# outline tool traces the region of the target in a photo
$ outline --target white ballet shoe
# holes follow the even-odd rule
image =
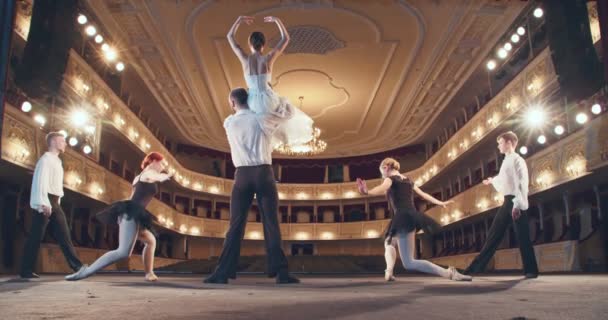
[[[451,266],[448,269],[450,274],[449,278],[454,281],[472,281],[472,277],[468,275],[464,275],[458,272],[458,271],[455,267]]]
[[[385,280],[388,282],[396,281],[396,278],[394,276],[392,271],[390,272],[387,270],[385,270]]]
[[[152,272],[145,275],[145,280],[149,282],[154,282],[158,280],[158,277]]]
[[[65,280],[70,281],[75,281],[80,280],[86,278],[85,273],[88,267],[89,266],[85,264],[81,266],[81,267],[78,271],[72,274],[65,276]]]

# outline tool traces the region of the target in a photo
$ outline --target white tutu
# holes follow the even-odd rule
[[[287,98],[277,95],[269,85],[271,74],[260,74],[258,75],[245,75],[245,79],[249,88],[248,93],[248,104],[250,109],[258,114],[264,114],[277,111],[283,109],[286,104],[290,104]],[[294,112],[294,116],[278,128],[273,137],[273,146],[282,143],[291,145],[305,143],[311,140],[313,136],[313,120],[298,108],[292,105]]]

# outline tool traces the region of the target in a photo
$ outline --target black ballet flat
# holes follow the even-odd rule
[[[299,279],[291,275],[285,270],[281,270],[278,274],[276,281],[277,284],[294,284],[301,283]]]
[[[225,276],[220,275],[216,273],[213,273],[208,277],[203,280],[204,283],[213,284],[227,284],[228,282],[228,278]]]
[[[22,274],[20,274],[20,278],[23,279],[36,279],[41,277],[37,274],[33,272],[32,273]]]

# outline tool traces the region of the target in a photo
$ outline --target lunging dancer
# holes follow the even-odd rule
[[[395,159],[387,158],[382,161],[379,169],[384,179],[382,184],[369,190],[364,180],[357,178],[359,193],[366,195],[387,195],[389,204],[394,212],[390,223],[385,234],[385,256],[387,267],[384,278],[388,281],[395,281],[393,273],[396,260],[396,252],[395,245],[397,245],[404,268],[436,275],[456,281],[471,281],[472,277],[460,274],[453,266],[445,269],[425,260],[418,260],[414,258],[415,244],[415,234],[417,230],[422,229],[427,233],[434,234],[440,227],[433,219],[415,209],[413,198],[413,191],[429,202],[445,207],[454,201],[443,202],[422,191],[408,178],[399,173],[400,165]]]
[[[137,240],[142,241],[145,245],[142,255],[146,281],[155,281],[159,278],[153,273],[154,254],[156,246],[155,235],[151,232],[154,216],[145,209],[148,204],[158,191],[157,183],[171,179],[172,174],[163,173],[164,169],[162,153],[152,152],[146,156],[141,165],[143,171],[133,180],[133,190],[130,200],[116,202],[95,216],[100,222],[108,223],[119,223],[119,245],[117,249],[107,252],[89,266],[84,268],[73,274],[66,276],[66,280],[73,281],[87,278],[105,267],[118,261],[129,257]]]

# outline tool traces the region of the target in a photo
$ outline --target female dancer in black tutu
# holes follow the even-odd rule
[[[142,255],[145,272],[145,280],[154,282],[158,279],[153,270],[154,254],[157,240],[151,231],[152,221],[155,217],[149,212],[145,208],[158,191],[157,183],[165,181],[171,178],[172,174],[163,173],[164,167],[162,162],[164,158],[160,153],[152,152],[146,156],[141,165],[143,171],[133,180],[133,190],[130,200],[115,202],[101,212],[97,214],[96,218],[103,223],[119,222],[119,245],[117,249],[106,253],[89,266],[82,268],[76,273],[66,276],[66,280],[74,281],[86,278],[109,265],[130,256],[136,241],[141,240],[145,245]]]
[[[418,260],[414,258],[415,234],[417,230],[422,229],[428,234],[432,234],[439,230],[440,226],[430,217],[416,210],[413,199],[413,192],[430,202],[445,207],[454,201],[441,201],[422,191],[408,178],[399,173],[400,165],[395,159],[387,158],[381,162],[380,171],[384,179],[381,185],[369,190],[364,180],[357,179],[358,190],[362,194],[379,195],[386,194],[394,215],[385,233],[385,256],[387,267],[384,278],[388,281],[395,281],[393,271],[396,260],[396,252],[395,245],[398,245],[400,257],[405,268],[421,272],[433,274],[456,281],[469,281],[473,278],[460,274],[453,266],[446,269],[425,260]]]

